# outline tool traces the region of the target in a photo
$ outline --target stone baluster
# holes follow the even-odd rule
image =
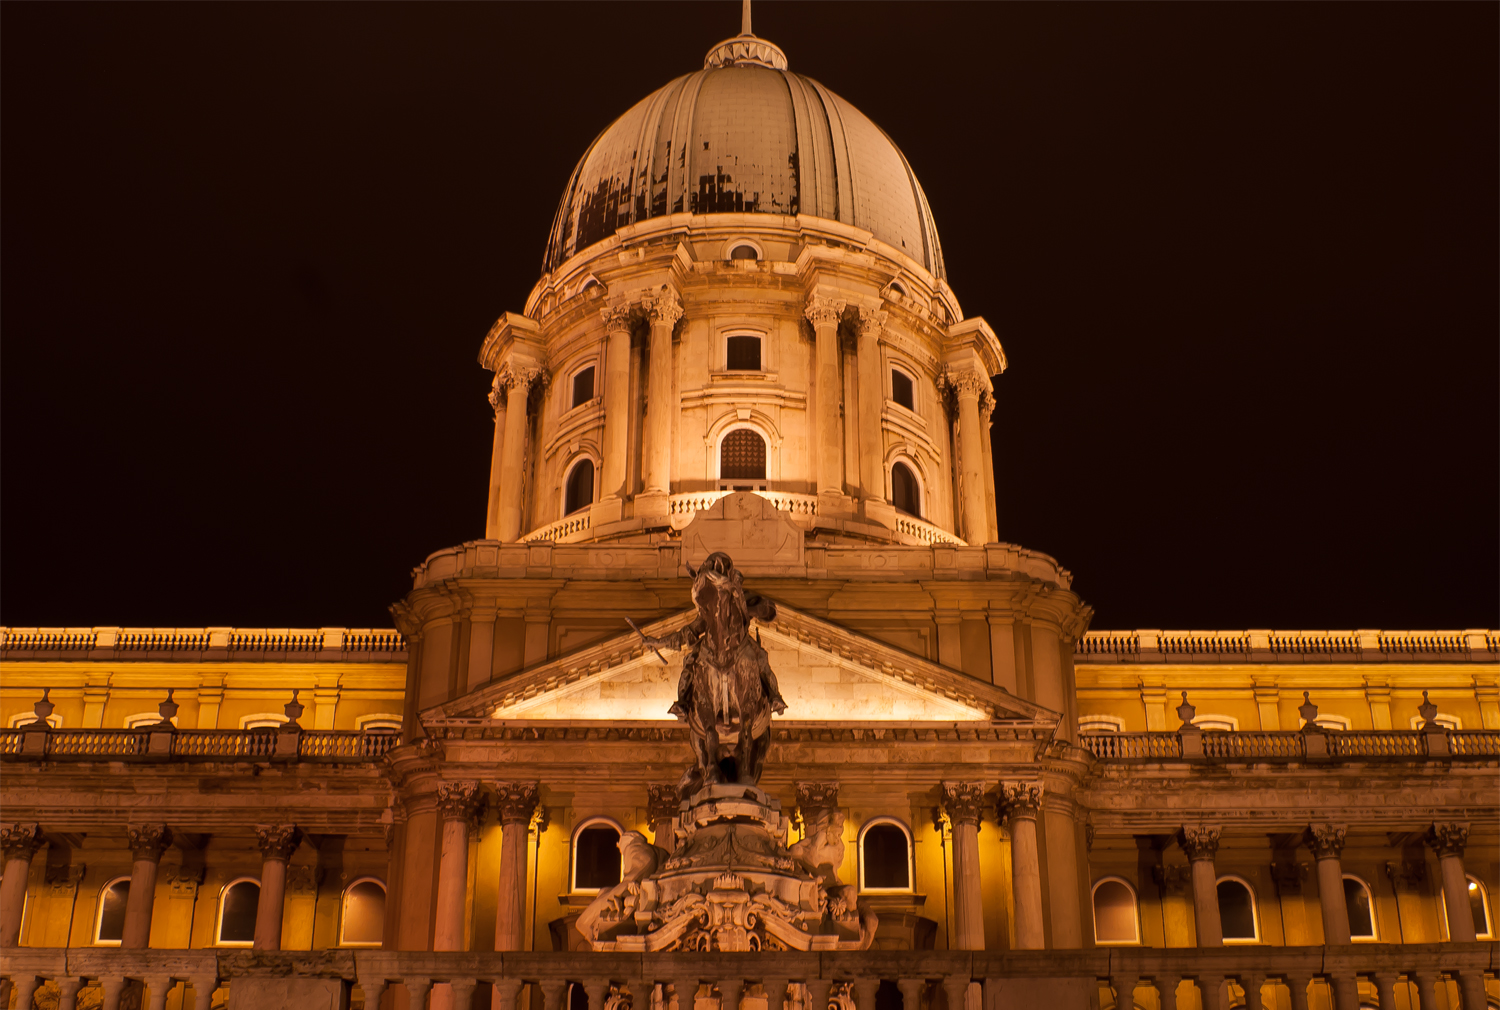
[[[1399,972],[1388,971],[1377,971],[1371,974],[1372,981],[1376,989],[1379,1007],[1384,1008],[1395,1007],[1395,985],[1399,977]],[[1247,1008],[1247,1010],[1260,1010],[1256,1008]]]
[[[807,301],[805,313],[813,327],[815,339],[815,358],[816,430],[814,442],[815,450],[817,494],[841,496],[843,492],[841,449],[842,445],[842,427],[840,417],[841,384],[839,376],[840,351],[837,332],[840,319],[845,308],[845,302],[816,294]]]
[[[979,861],[978,837],[984,804],[984,783],[971,782],[945,783],[942,787],[944,810],[952,826],[954,881],[954,935],[951,939],[951,948],[959,950],[984,950],[982,890]]]
[[[1463,859],[1469,828],[1468,822],[1442,822],[1432,824],[1426,836],[1426,841],[1438,857],[1450,940],[1454,942],[1473,942],[1476,938]]]
[[[406,975],[402,980],[408,995],[408,1007],[417,1010],[427,1007],[427,997],[432,988],[433,984],[431,977]]]
[[[1178,988],[1181,982],[1180,976],[1172,975],[1158,975],[1154,981],[1159,993],[1159,1000],[1160,1010],[1177,1010],[1178,1000]]]
[[[1178,833],[1178,842],[1189,857],[1193,895],[1197,943],[1199,947],[1218,947],[1223,945],[1223,935],[1217,895],[1217,876],[1214,861],[1220,837],[1220,828],[1200,825],[1182,827]]]
[[[194,976],[188,979],[188,984],[193,988],[194,998],[194,1010],[211,1010],[213,995],[218,986],[218,980],[217,976]],[[378,999],[374,1003],[366,1004],[374,1010],[379,1006]],[[64,1007],[60,1005],[59,1010],[72,1010],[72,1007]]]
[[[149,1001],[147,1005],[148,1010],[165,1010],[168,997],[175,987],[175,981],[168,975],[153,975],[145,977],[144,982]]]
[[[856,1010],[875,1010],[877,993],[881,982],[879,977],[862,977],[857,978],[853,983]]]
[[[816,978],[805,980],[804,985],[806,1000],[803,1010],[827,1010],[829,1002],[829,994],[832,984],[831,980]]]
[[[695,977],[684,977],[673,980],[673,995],[675,999],[677,1010],[694,1010],[701,980]]]
[[[498,539],[500,526],[500,506],[502,487],[501,479],[507,411],[506,374],[503,370],[495,373],[488,399],[493,411],[494,421],[491,467],[489,478],[486,517],[486,539]]]
[[[1344,895],[1341,853],[1345,843],[1346,828],[1340,825],[1315,824],[1306,829],[1305,842],[1315,855],[1325,944],[1332,945],[1348,945],[1351,941],[1351,933]]]
[[[3,852],[4,877],[0,884],[0,949],[17,946],[25,905],[31,861],[37,850],[44,844],[38,823],[12,823],[0,826],[0,848]]]
[[[1464,1009],[1475,1008],[1487,1009],[1488,1005],[1484,977],[1484,968],[1465,968],[1459,971],[1456,977]]]
[[[483,801],[480,784],[473,779],[439,784],[436,803],[442,826],[442,834],[437,889],[433,945],[435,951],[463,950],[464,910],[467,887],[468,848],[469,836]]]
[[[495,947],[496,951],[518,951],[523,949],[525,920],[525,898],[527,874],[527,842],[530,824],[537,807],[538,782],[513,782],[498,784],[494,789],[502,827],[501,862],[496,915]]]
[[[788,978],[775,977],[763,979],[762,985],[767,1003],[766,1010],[783,1010],[789,982]],[[632,1006],[632,1010],[650,1010],[649,1001],[638,1006]]]
[[[302,832],[294,825],[256,825],[257,842],[263,858],[253,949],[258,950],[280,951],[288,861],[302,841]]]
[[[962,536],[970,545],[982,545],[987,541],[989,523],[986,513],[986,483],[982,468],[985,455],[982,446],[982,435],[979,417],[980,398],[989,393],[989,380],[972,369],[965,369],[947,374],[947,384],[953,391],[958,405],[960,466],[962,489]]]
[[[680,808],[680,800],[676,785],[655,785],[649,786],[647,812],[654,836],[654,844],[670,852],[675,849],[675,828]]]
[[[672,333],[684,312],[677,291],[664,284],[646,300],[646,308],[650,329],[647,408],[645,430],[645,465],[643,497],[649,501],[637,503],[637,514],[666,515],[670,485],[671,442],[676,406],[673,394],[673,362]]]
[[[126,978],[122,975],[106,975],[100,977],[99,981],[102,989],[101,1010],[119,1010],[121,999],[126,987]]]
[[[1291,1010],[1309,1010],[1309,998],[1308,989],[1312,979],[1311,974],[1301,973],[1287,973],[1284,980],[1289,992],[1289,999]]]
[[[86,980],[81,977],[65,977],[57,979],[59,990],[58,1010],[76,1010],[78,995]],[[208,1004],[201,1004],[201,1008],[195,1005],[195,1010],[207,1010]]]
[[[14,1007],[18,1010],[32,1010],[34,1003],[34,996],[36,991],[41,985],[42,979],[35,975],[24,973],[13,975],[11,982],[14,995]]]
[[[473,998],[478,985],[477,979],[468,978],[450,979],[446,984],[450,995],[450,1000],[453,1010],[472,1010]]]
[[[886,499],[883,462],[885,455],[881,417],[885,386],[879,340],[888,320],[888,312],[861,306],[856,309],[858,396],[858,430],[860,495],[866,499]]]
[[[538,987],[541,991],[544,1010],[568,1010],[568,1001],[569,985],[567,981],[554,978],[545,978],[538,983]]]
[[[1245,1010],[1262,1010],[1263,1006],[1262,988],[1264,983],[1264,975],[1254,972],[1246,972],[1240,974],[1237,980],[1244,993],[1244,1004]],[[1387,1008],[1392,1006],[1391,1002],[1386,1002],[1381,1005]]]
[[[1119,975],[1110,977],[1110,985],[1113,991],[1117,1010],[1132,1010],[1134,1003],[1134,996],[1137,980],[1134,976],[1124,975]]]
[[[603,378],[604,442],[601,463],[597,526],[602,521],[618,521],[623,515],[623,500],[626,495],[628,434],[630,423],[629,397],[633,308],[629,302],[618,300],[600,310],[606,336]]]
[[[1015,930],[1013,948],[1019,950],[1039,950],[1045,947],[1039,850],[1036,827],[1036,821],[1041,805],[1041,786],[1034,783],[1002,785],[1000,796],[1001,814],[1010,831]]]
[[[1445,988],[1435,970],[1420,970],[1408,974],[1417,992],[1419,1010],[1442,1010],[1446,1002],[1446,992],[1440,1004],[1437,994]],[[1305,1005],[1299,1008],[1294,1006],[1294,1010],[1307,1010]]]
[[[928,984],[926,978],[910,978],[905,977],[897,979],[897,985],[902,997],[902,1004],[903,1010],[920,1010],[921,1000]]]
[[[524,466],[527,429],[527,403],[532,385],[544,377],[542,368],[511,362],[496,375],[496,385],[506,387],[505,425],[498,482],[499,505],[494,539],[513,543],[520,536],[523,511]]]
[[[971,981],[970,977],[961,973],[947,974],[941,980],[941,985],[947,1000],[948,1010],[966,1010],[967,997]]]
[[[1227,1010],[1226,991],[1226,982],[1224,976],[1213,974],[1201,974],[1195,979],[1200,992],[1200,1005],[1203,1010]]]
[[[609,993],[610,984],[608,978],[598,977],[591,977],[584,980],[582,984],[587,998],[589,1010],[603,1010],[605,1000]]]
[[[496,1010],[516,1010],[519,995],[524,984],[522,979],[507,978],[496,981],[493,985],[493,1005]],[[645,1010],[650,1010],[649,1003],[645,1005]]]
[[[1329,973],[1328,980],[1332,993],[1331,1005],[1336,1010],[1359,1010],[1360,1005],[1358,979],[1353,970],[1340,968]]]
[[[123,949],[143,949],[149,946],[156,880],[161,855],[171,842],[171,830],[164,824],[130,825],[127,830],[128,843],[134,857],[121,943]]]
[[[739,1010],[741,997],[744,989],[744,980],[736,978],[718,980],[718,985],[720,996],[720,1010]],[[602,1007],[591,1006],[590,1010],[602,1010]]]

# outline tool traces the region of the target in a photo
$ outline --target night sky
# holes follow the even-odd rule
[[[1103,628],[1495,628],[1500,607],[1500,343],[1497,339],[1497,6],[1493,4],[823,4],[759,2],[755,30],[785,48],[791,65],[849,99],[891,135],[921,178],[941,233],[950,281],[967,313],[988,318],[1009,353],[994,422],[1002,538],[1058,556]],[[2,343],[0,347],[0,623],[24,626],[387,626],[413,566],[434,550],[482,536],[492,425],[477,348],[495,316],[524,307],[568,171],[602,127],[738,29],[738,3],[686,4],[4,4],[0,44]]]

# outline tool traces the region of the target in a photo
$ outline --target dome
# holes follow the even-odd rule
[[[943,278],[944,271],[937,233],[924,193],[902,152],[869,118],[815,80],[789,71],[778,47],[743,33],[710,51],[703,70],[680,77],[640,101],[601,133],[578,163],[563,195],[547,246],[543,271],[551,271],[571,256],[629,224],[670,214],[756,213],[818,216],[865,229]]]

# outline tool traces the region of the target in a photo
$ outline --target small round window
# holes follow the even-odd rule
[[[754,261],[760,259],[759,254],[755,247],[744,243],[733,246],[728,257],[732,260],[747,260]]]

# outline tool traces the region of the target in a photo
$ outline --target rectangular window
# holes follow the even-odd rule
[[[591,366],[575,374],[573,381],[571,407],[577,407],[594,399],[594,386],[595,368]]]
[[[727,369],[734,371],[761,371],[761,339],[756,336],[730,336],[727,341]]]
[[[892,399],[899,405],[909,410],[914,410],[914,395],[912,379],[900,371],[892,369]]]

